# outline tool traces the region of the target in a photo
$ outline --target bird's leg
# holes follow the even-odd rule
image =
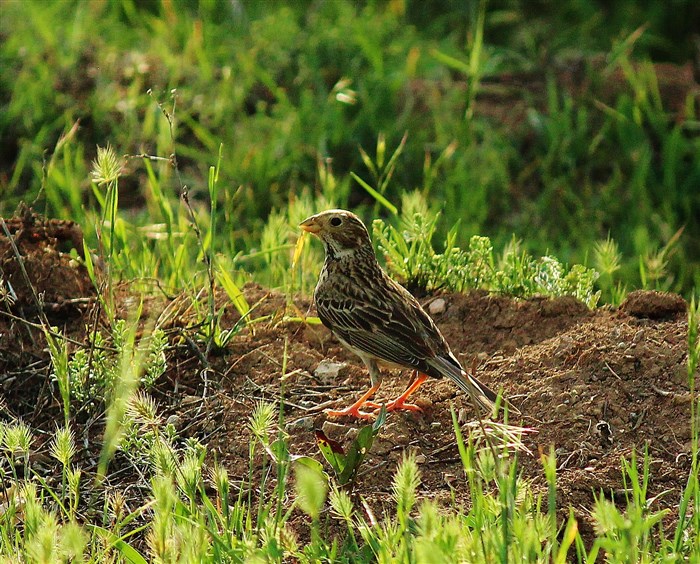
[[[386,406],[387,411],[403,410],[414,411],[422,411],[420,407],[414,404],[406,403],[406,401],[410,395],[416,391],[429,377],[425,375],[416,373],[417,375],[413,380],[408,387],[399,397],[389,402]]]
[[[365,412],[359,410],[364,405],[369,405],[369,407],[373,409],[376,404],[372,402],[368,402],[368,399],[373,396],[380,387],[380,383],[376,383],[353,404],[345,409],[337,411],[335,410],[327,410],[325,411],[328,415],[336,417],[347,416],[351,416],[362,419],[373,419],[375,415]]]
[[[351,416],[363,419],[374,419],[374,414],[360,411],[360,407],[366,406],[372,409],[378,409],[381,407],[378,403],[368,401],[376,392],[380,387],[382,376],[377,363],[373,358],[367,357],[361,357],[368,369],[372,385],[373,386],[353,404],[347,408],[339,411],[331,410],[327,410],[326,413],[331,416]]]
[[[368,370],[373,388],[376,384],[377,389],[382,381],[382,375],[376,360],[367,358],[362,358]],[[382,405],[375,402],[369,401],[365,401],[365,406],[373,410],[379,410]]]

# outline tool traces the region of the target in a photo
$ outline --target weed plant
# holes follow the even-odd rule
[[[466,251],[454,246],[455,236],[458,226],[454,227],[447,236],[444,253],[437,253],[434,249],[433,239],[439,215],[431,215],[421,194],[417,192],[403,198],[402,213],[398,220],[398,227],[387,225],[381,220],[375,220],[373,227],[379,249],[384,253],[389,270],[414,290],[424,291],[447,290],[461,292],[479,289],[521,297],[537,295],[551,296],[572,295],[594,308],[601,294],[593,289],[599,273],[580,264],[567,269],[553,256],[546,256],[536,260],[521,249],[520,243],[514,240],[505,248],[499,260],[494,258],[492,244],[488,237],[473,236]]]

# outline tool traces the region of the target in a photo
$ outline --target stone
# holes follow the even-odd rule
[[[338,377],[340,370],[346,367],[346,364],[324,359],[319,364],[314,372],[314,376],[320,380],[326,382],[334,380]]]
[[[444,313],[446,309],[446,301],[442,298],[437,298],[430,303],[428,307],[430,315],[438,315]]]
[[[181,426],[182,421],[180,416],[176,414],[173,414],[168,417],[166,421],[166,425],[172,425],[174,428],[179,430]]]
[[[311,431],[314,427],[314,418],[310,416],[305,416],[290,422],[285,426],[289,430],[304,430]]]
[[[330,421],[325,421],[322,426],[322,430],[328,438],[335,440],[339,440],[339,438],[347,433],[350,427]]]

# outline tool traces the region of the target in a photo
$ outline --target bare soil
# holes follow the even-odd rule
[[[587,541],[593,536],[590,513],[595,495],[602,494],[624,504],[625,493],[620,460],[647,448],[652,461],[648,498],[655,498],[652,509],[670,508],[664,525],[671,528],[677,517],[679,498],[690,474],[690,396],[687,377],[687,303],[677,295],[654,292],[633,292],[619,309],[605,307],[591,311],[573,298],[519,300],[477,292],[441,295],[445,310],[433,316],[458,357],[469,367],[476,361],[478,378],[498,390],[522,413],[511,417],[509,422],[536,430],[524,439],[529,452],[518,455],[523,474],[539,492],[547,489],[539,457],[554,447],[557,457],[557,495],[563,518],[572,506]],[[247,477],[250,434],[246,424],[257,399],[284,400],[284,418],[292,452],[320,458],[313,431],[322,427],[330,437],[346,445],[362,422],[328,418],[323,409],[347,405],[369,386],[368,374],[359,360],[346,350],[321,326],[286,320],[290,309],[287,297],[252,284],[244,288],[249,304],[260,302],[254,316],[270,316],[267,320],[244,327],[225,350],[210,356],[207,372],[199,354],[191,347],[193,332],[187,297],[146,296],[144,317],[156,318],[170,308],[168,368],[153,392],[165,417],[177,425],[180,437],[196,437],[209,447],[209,463],[216,457],[235,481]],[[46,344],[38,325],[43,314],[73,341],[69,347],[74,351],[95,326],[107,326],[97,309],[95,292],[84,267],[67,253],[83,239],[77,226],[28,216],[8,220],[17,251],[0,231],[0,262],[4,294],[0,296],[0,404],[5,415],[23,419],[35,432],[33,463],[50,480],[58,478],[58,469],[48,455],[48,441],[62,417],[60,395],[52,378]],[[470,402],[448,381],[429,380],[415,395],[422,413],[390,413],[358,477],[354,488],[378,516],[392,508],[390,486],[397,463],[409,449],[417,455],[421,472],[420,497],[468,505],[469,499],[457,450],[450,412],[452,405],[463,422],[476,417]],[[78,458],[86,474],[95,468],[103,425],[101,414],[76,408],[73,425],[81,449]],[[106,487],[128,492],[127,502],[135,507],[149,484],[117,453]],[[387,372],[378,398],[393,398],[404,389],[411,375],[407,372]],[[343,364],[336,377],[316,375],[319,365],[328,359]],[[233,327],[239,316],[222,294],[216,302],[227,309],[223,325]],[[125,317],[136,297],[127,284],[118,292]],[[294,298],[297,314],[315,314],[309,298]],[[306,521],[300,514],[295,522],[302,536]],[[20,262],[32,283],[27,284]]]

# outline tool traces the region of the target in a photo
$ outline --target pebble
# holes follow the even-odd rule
[[[446,309],[446,301],[442,298],[437,298],[430,303],[428,307],[431,315],[436,315],[444,313]]]
[[[346,364],[325,359],[319,363],[319,364],[313,374],[320,380],[325,382],[336,379],[341,369],[345,368]]]
[[[175,429],[179,429],[181,425],[181,418],[178,414],[173,414],[168,417],[166,421],[166,425],[172,425]]]
[[[340,424],[330,421],[325,421],[322,426],[322,431],[330,438],[334,438],[344,435],[348,432],[349,428],[348,426]]]
[[[285,426],[289,430],[312,430],[314,427],[314,418],[310,416],[306,416],[292,421]]]

